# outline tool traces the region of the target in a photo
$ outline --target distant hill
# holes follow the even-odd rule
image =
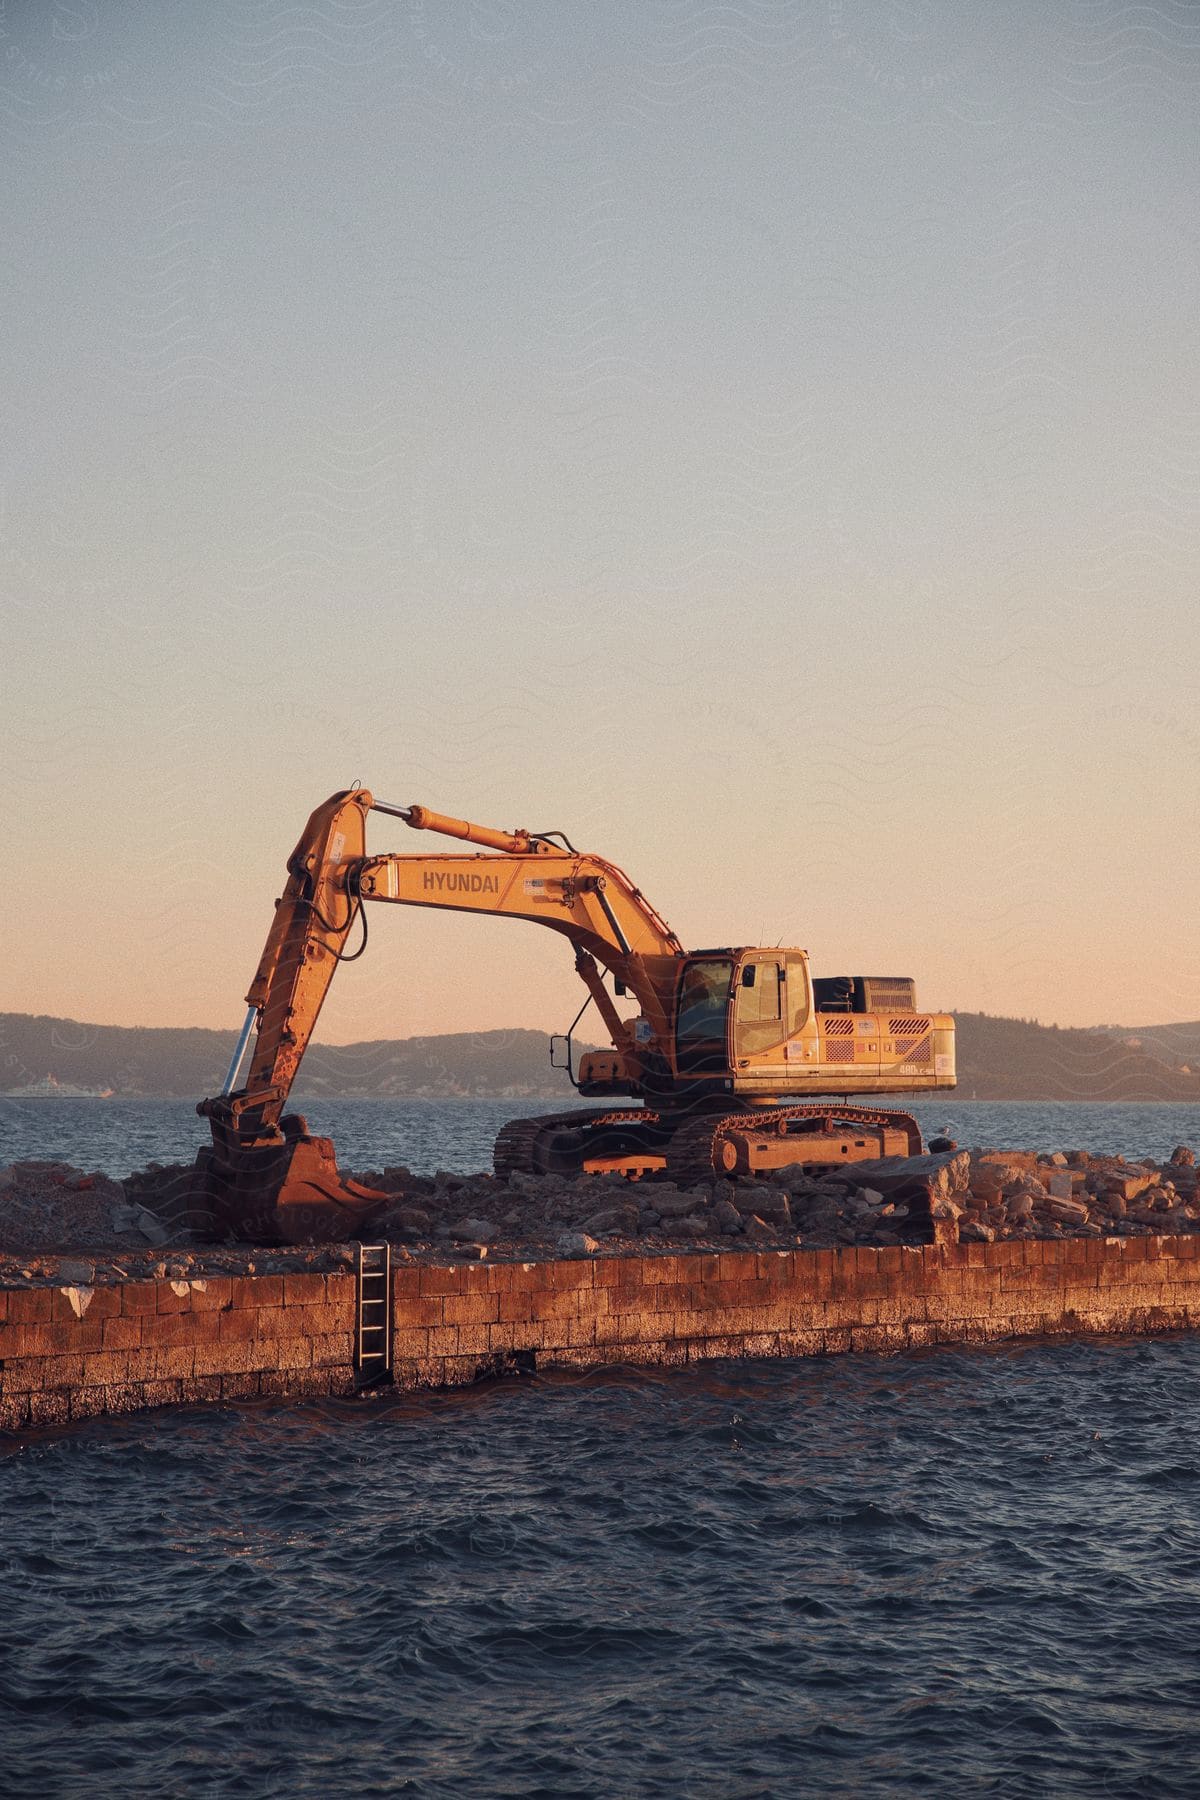
[[[1063,1029],[971,1012],[957,1016],[959,1094],[984,1100],[1200,1101],[1200,1024],[1137,1029]],[[51,1017],[0,1013],[0,1093],[36,1085],[49,1075],[65,1086],[95,1090],[112,1089],[118,1096],[199,1098],[217,1091],[235,1042],[233,1033],[199,1029],[117,1028]],[[565,1076],[549,1067],[547,1036],[539,1031],[511,1030],[374,1041],[339,1047],[314,1044],[305,1057],[297,1094],[315,1097],[441,1097],[464,1096],[561,1099],[571,1092]]]
[[[1184,1070],[1174,1052],[1172,1032],[1200,1031],[1200,1027],[1161,1027],[1139,1032],[1091,1029],[1066,1029],[981,1014],[963,1013],[956,1015],[958,1090],[963,1097],[985,1100],[1182,1101],[1200,1102],[1200,1075]],[[1200,1067],[1200,1046],[1190,1067]]]
[[[1185,1067],[1191,1072],[1200,1072],[1200,1022],[1186,1022],[1162,1026],[1126,1028],[1115,1032],[1125,1043],[1143,1049],[1149,1054],[1176,1067]]]
[[[28,1087],[52,1074],[61,1084],[97,1090],[112,1089],[117,1096],[201,1098],[215,1093],[223,1080],[237,1036],[233,1033],[202,1029],[118,1028],[51,1017],[0,1013],[0,1093]],[[365,1042],[339,1048],[314,1043],[305,1055],[296,1094],[311,1097],[425,1097],[482,1096],[561,1099],[573,1093],[565,1075],[549,1067],[548,1035],[528,1029]]]

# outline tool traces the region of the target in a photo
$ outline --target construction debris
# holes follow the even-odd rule
[[[144,1247],[147,1242],[162,1241],[143,1232],[139,1218],[144,1208],[128,1206],[123,1185],[98,1171],[86,1172],[59,1161],[20,1161],[0,1169],[0,1252],[104,1250],[123,1246]]]
[[[1169,1163],[1128,1163],[1122,1158],[1075,1151],[1042,1156],[1032,1151],[952,1148],[920,1157],[892,1157],[814,1172],[796,1163],[767,1179],[715,1180],[684,1191],[668,1180],[629,1182],[618,1176],[512,1175],[507,1181],[490,1175],[422,1177],[397,1166],[355,1177],[395,1195],[394,1205],[374,1221],[373,1232],[420,1252],[473,1235],[494,1254],[523,1247],[553,1252],[566,1234],[587,1235],[603,1249],[736,1240],[825,1249],[842,1244],[894,1244],[949,1239],[988,1241],[1017,1237],[1116,1236],[1200,1231],[1195,1168],[1178,1149]]]
[[[401,1166],[365,1172],[356,1178],[393,1195],[392,1205],[371,1223],[371,1236],[417,1256],[534,1254],[572,1256],[670,1246],[755,1244],[822,1249],[840,1246],[1042,1238],[1171,1235],[1200,1231],[1196,1159],[1183,1145],[1163,1164],[1074,1151],[1049,1155],[1021,1150],[949,1148],[920,1157],[894,1157],[813,1171],[794,1163],[768,1179],[714,1180],[683,1190],[668,1180],[629,1181],[618,1175],[418,1175]],[[188,1212],[191,1169],[153,1165],[120,1181],[54,1161],[23,1161],[0,1169],[0,1262],[6,1279],[50,1279],[81,1287],[125,1273],[182,1279],[228,1267],[239,1272],[351,1267],[353,1246],[321,1245],[302,1250],[264,1250],[215,1244],[207,1217]]]

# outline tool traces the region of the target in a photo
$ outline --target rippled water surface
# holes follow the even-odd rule
[[[1196,1405],[1200,1344],[1178,1340],[732,1366],[693,1372],[503,1382],[457,1394],[306,1407],[187,1410],[105,1421],[11,1445],[1,1460],[5,1608],[0,1711],[6,1794],[536,1796],[1195,1795],[1200,1584]]]
[[[504,1099],[414,1100],[296,1100],[313,1131],[333,1136],[343,1169],[368,1169],[401,1163],[422,1174],[440,1167],[462,1173],[491,1167],[492,1144],[499,1127],[512,1117],[567,1109],[574,1098],[557,1102]],[[99,1168],[118,1178],[152,1160],[162,1163],[191,1162],[209,1132],[189,1100],[15,1099],[0,1095],[0,1163],[16,1157],[61,1158],[88,1169]],[[1200,1108],[1185,1104],[990,1103],[961,1100],[953,1093],[910,1105],[928,1136],[944,1130],[963,1143],[1046,1150],[1078,1148],[1162,1159],[1181,1141],[1200,1147]]]
[[[1193,1796],[1200,1791],[1200,1429],[1200,1339],[1172,1339],[787,1362],[505,1381],[449,1394],[313,1405],[169,1410],[0,1440],[3,1596],[0,1632],[0,1794],[19,1796],[612,1796],[1097,1796]],[[0,1102],[0,1158],[44,1154],[113,1170],[190,1156],[199,1123],[187,1103]],[[314,1104],[312,1125],[335,1134],[345,1166],[483,1167],[495,1126],[521,1107],[504,1101]],[[1197,1137],[1195,1110],[1181,1107],[1004,1107],[954,1102],[922,1108],[927,1130],[947,1125],[965,1141],[1160,1153]]]

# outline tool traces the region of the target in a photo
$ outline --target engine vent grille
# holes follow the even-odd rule
[[[845,1016],[843,1017],[833,1017],[825,1020],[823,1025],[824,1033],[827,1038],[839,1036],[853,1036],[855,1029],[855,1021],[853,1017]]]
[[[855,1045],[853,1039],[842,1039],[827,1040],[825,1046],[825,1060],[830,1063],[853,1063],[855,1059]]]
[[[910,978],[865,976],[856,978],[856,1008],[866,1012],[901,1011],[913,1011],[915,1007],[915,982]]]
[[[888,1034],[895,1038],[916,1038],[922,1036],[930,1030],[930,1018],[910,1015],[904,1017],[888,1019]]]

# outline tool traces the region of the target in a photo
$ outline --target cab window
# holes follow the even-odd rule
[[[751,1059],[779,1046],[788,1034],[784,1016],[786,1008],[786,982],[783,966],[778,961],[749,962],[743,966],[736,991],[735,1054],[740,1059]]]
[[[780,1020],[782,1015],[780,968],[774,962],[745,965],[754,975],[753,985],[743,985],[739,1015],[744,1022],[755,1023]]]
[[[733,964],[727,959],[705,959],[686,965],[681,979],[677,1019],[677,1041],[679,1066],[682,1073],[714,1072],[727,1066],[726,1047],[726,1026]]]
[[[802,960],[789,958],[787,962],[786,987],[787,1037],[794,1037],[801,1031],[808,1019],[810,1008],[809,980],[806,963]]]

